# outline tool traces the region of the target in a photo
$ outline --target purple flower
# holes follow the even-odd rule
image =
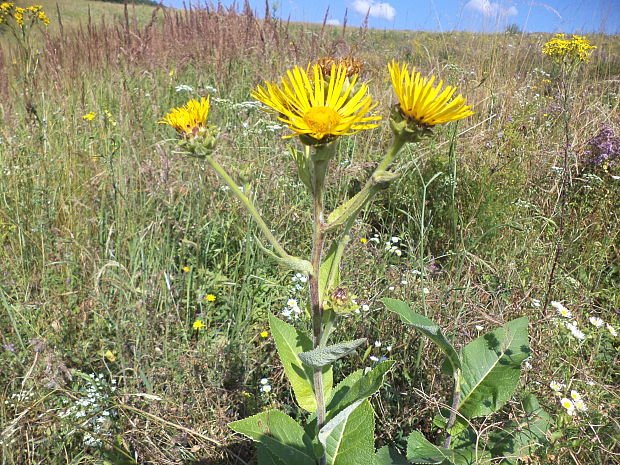
[[[4,344],[3,347],[6,351],[10,352],[14,352],[15,350],[15,344],[13,343],[6,343],[8,344]]]
[[[601,127],[598,133],[593,137],[587,141],[588,148],[584,153],[584,157],[583,162],[588,165],[599,167],[606,165],[609,167],[613,166],[620,160],[620,137],[615,136],[614,132],[610,127],[601,122]]]

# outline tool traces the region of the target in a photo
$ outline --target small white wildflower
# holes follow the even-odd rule
[[[261,378],[263,379],[259,379],[261,380],[259,381],[261,385],[267,385],[268,383],[268,378]]]
[[[558,314],[566,318],[572,318],[572,313],[563,305],[559,302],[555,301],[551,301],[551,306],[552,306],[557,310]]]
[[[175,87],[175,91],[178,92],[186,91],[189,92],[193,92],[194,89],[190,86],[182,84]]]
[[[376,346],[377,348],[382,346],[382,345],[381,341],[375,341],[374,344],[375,348]]]
[[[391,237],[391,241],[394,243],[396,243],[400,241],[400,238],[396,236],[392,236],[394,237]]]
[[[609,332],[613,337],[617,337],[617,332],[615,328],[609,324],[606,324],[606,327]]]
[[[532,306],[536,307],[540,307],[541,305],[541,301],[538,299],[531,298],[532,304]]]
[[[590,319],[589,320],[592,325],[598,328],[603,327],[605,323],[600,317],[596,317],[592,316],[588,318]]]
[[[393,253],[396,255],[400,257],[402,255],[402,251],[400,249],[398,250],[397,250]]]
[[[298,306],[298,304],[296,300],[294,299],[290,299],[287,301],[287,305],[289,308],[293,308]]]
[[[575,408],[574,404],[573,403],[570,399],[566,398],[562,398],[560,402],[562,406],[566,409],[567,413],[572,416],[574,414]]]
[[[407,285],[408,283],[408,281],[404,279],[402,281],[401,279],[401,284],[403,285]]]
[[[362,310],[365,311],[369,311],[370,309],[369,305],[365,304],[364,303],[361,307]]]
[[[260,391],[264,393],[268,393],[271,392],[272,388],[272,386],[268,384],[261,386]]]
[[[422,273],[418,270],[413,270],[411,273],[414,275],[421,275]]]
[[[529,361],[527,360],[525,360],[524,363],[524,368],[527,370],[531,370],[533,367]]]
[[[571,398],[575,401],[580,400],[582,399],[581,395],[575,390],[571,390],[570,394]]]
[[[308,276],[303,274],[302,273],[299,277],[299,281],[302,283],[306,283],[308,280]]]
[[[475,329],[478,331],[480,331],[484,330],[484,326],[480,325],[475,325]]]
[[[576,322],[566,322],[565,325],[568,330],[569,328],[569,330],[574,337],[580,340],[584,340],[585,339],[585,335],[582,331],[578,329],[577,324]]]
[[[209,86],[205,86],[204,89],[207,92],[211,94],[216,93],[218,93],[218,90],[216,88]]]
[[[560,383],[554,380],[555,381],[551,381],[549,386],[550,386],[551,389],[556,392],[560,392],[562,390],[566,387],[566,385],[562,383]]]
[[[379,360],[379,358],[375,356],[370,356],[369,359],[374,362],[378,362]]]
[[[391,346],[386,346],[385,349],[386,351],[391,352],[392,350],[392,346],[390,345]]]
[[[581,399],[577,400],[575,400],[574,405],[578,411],[587,411],[587,407],[583,400]]]
[[[395,287],[394,286],[390,286],[389,285],[388,290],[391,291],[395,290]]]
[[[428,288],[424,287],[423,290],[423,294],[426,295],[430,294],[430,290]]]

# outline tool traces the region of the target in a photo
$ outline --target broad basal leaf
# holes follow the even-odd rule
[[[459,414],[468,419],[490,414],[498,410],[512,395],[518,385],[520,374],[520,366],[524,359],[528,357],[530,352],[527,329],[528,319],[524,317],[513,320],[503,327],[482,336],[473,341],[463,348],[461,352],[461,397],[458,409]]]
[[[286,414],[276,410],[270,410],[248,418],[228,424],[233,430],[258,442],[267,449],[270,454],[276,457],[285,464],[316,465],[316,461],[311,440],[305,433],[302,427]]]
[[[308,336],[291,325],[270,314],[269,319],[271,331],[283,366],[294,391],[296,399],[300,407],[310,412],[316,411],[316,404],[313,387],[313,368],[302,363],[298,354],[312,350],[312,343]],[[331,394],[333,380],[331,367],[323,367],[323,387],[326,398]]]
[[[409,437],[407,443],[407,459],[414,464],[432,464],[434,465],[446,463],[451,463],[449,450],[436,446],[431,443],[418,431],[413,431]]]
[[[374,460],[374,412],[368,400],[360,400],[350,405],[323,426],[318,435],[319,441],[324,447],[326,459],[326,465],[350,465],[373,464]]]
[[[426,317],[416,313],[405,303],[401,301],[389,298],[385,298],[381,300],[388,309],[393,312],[398,314],[403,322],[410,325],[430,339],[445,353],[448,361],[452,367],[452,372],[460,368],[460,360],[456,351],[442,333],[440,328],[431,320]]]
[[[299,358],[308,365],[315,367],[322,367],[328,365],[337,360],[355,351],[356,348],[368,340],[365,338],[355,340],[337,344],[313,350],[299,354]]]

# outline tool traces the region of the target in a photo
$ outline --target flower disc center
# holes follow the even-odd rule
[[[338,126],[342,118],[336,111],[329,107],[320,106],[310,108],[304,115],[303,118],[308,127],[313,130],[313,134],[320,135],[320,137],[324,137],[325,135],[332,134],[334,129]]]

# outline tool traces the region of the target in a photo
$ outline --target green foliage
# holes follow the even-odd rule
[[[306,334],[269,313],[269,322],[271,330],[281,361],[294,392],[297,401],[300,407],[311,412],[316,411],[316,404],[313,387],[313,368],[304,364],[299,356],[303,352],[309,352],[312,348],[312,342]],[[330,366],[323,368],[324,388],[326,397],[330,395],[332,383],[332,370]]]
[[[366,337],[356,340],[337,344],[325,347],[321,347],[307,352],[300,353],[299,357],[305,364],[319,368],[328,365],[330,365],[337,360],[349,354],[353,353],[355,349],[367,341]]]
[[[302,427],[285,413],[275,410],[270,410],[229,424],[232,429],[260,443],[272,456],[276,457],[279,463],[286,464],[293,463],[303,465],[317,465],[311,440],[305,433]]]
[[[414,327],[418,331],[427,337],[436,344],[439,349],[445,354],[453,372],[461,368],[461,363],[460,358],[456,351],[442,333],[440,328],[428,318],[413,312],[409,306],[403,302],[385,297],[382,301],[386,308],[398,314],[403,322]]]
[[[495,412],[500,409],[513,394],[519,383],[521,363],[530,355],[527,326],[529,321],[525,316],[509,322],[503,327],[481,336],[468,344],[461,350],[462,374],[460,385],[462,394],[458,406],[459,417],[470,419]]]
[[[374,412],[368,400],[358,400],[342,410],[336,415],[319,431],[318,438],[325,450],[326,465],[357,465],[361,463],[370,464],[374,462]]]

